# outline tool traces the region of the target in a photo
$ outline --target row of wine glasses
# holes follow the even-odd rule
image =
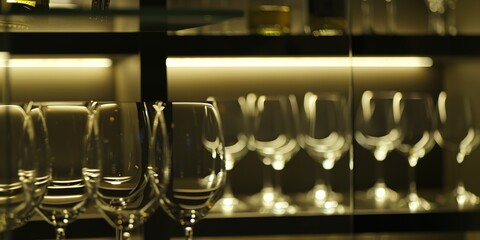
[[[397,207],[406,208],[413,211],[422,210],[428,210],[432,208],[432,204],[418,195],[417,191],[414,171],[419,161],[433,148],[436,143],[447,151],[454,151],[459,165],[463,162],[464,158],[479,144],[479,130],[475,121],[475,115],[473,107],[468,97],[458,94],[450,94],[447,98],[447,92],[441,92],[435,107],[431,96],[423,93],[411,93],[376,91],[365,91],[362,96],[355,120],[355,139],[362,146],[371,151],[379,165],[377,169],[377,180],[373,187],[366,192],[366,197],[373,200],[377,207]],[[399,194],[387,186],[384,179],[382,164],[392,150],[397,150],[404,155],[408,161],[409,169],[409,188],[407,196],[399,200]],[[463,182],[459,178],[457,186],[449,198],[451,202],[461,208],[473,206],[479,204],[479,198],[465,189]]]
[[[0,232],[23,226],[36,211],[49,223],[56,228],[56,239],[65,239],[67,225],[74,221],[91,206],[95,206],[102,215],[117,230],[117,239],[130,239],[130,231],[142,224],[161,206],[171,217],[177,220],[185,227],[187,238],[192,239],[193,225],[204,217],[220,197],[226,178],[223,134],[218,114],[212,104],[205,102],[148,103],[144,102],[54,102],[16,105],[0,105],[0,124],[4,134],[2,138],[1,175],[2,194],[0,200],[1,212]],[[164,115],[167,111],[172,116],[169,129]]]
[[[285,166],[296,154],[302,147],[316,161],[326,174],[332,169],[337,161],[350,149],[351,141],[351,134],[347,99],[338,93],[321,93],[317,94],[310,92],[304,95],[304,108],[300,108],[295,95],[257,95],[252,93],[244,97],[226,99],[222,98],[214,98],[224,125],[225,147],[227,159],[227,164],[233,168],[235,162],[243,158],[248,151],[254,151],[264,167],[263,178],[263,188],[256,194],[248,198],[246,204],[233,196],[231,190],[227,190],[216,209],[224,212],[243,211],[248,205],[262,213],[285,214],[291,214],[297,212],[299,207],[292,203],[291,197],[283,194],[281,184],[281,173]],[[339,200],[340,194],[332,192],[327,175],[323,178],[319,174],[315,187],[308,194],[307,201],[316,209],[320,209],[325,212],[333,212],[342,208]]]

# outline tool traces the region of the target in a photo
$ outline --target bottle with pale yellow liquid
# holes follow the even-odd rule
[[[289,34],[291,29],[291,5],[289,0],[249,0],[248,8],[248,27],[251,34],[256,34],[270,36],[278,36],[282,35]]]

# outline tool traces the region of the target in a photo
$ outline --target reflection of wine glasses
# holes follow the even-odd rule
[[[297,132],[296,125],[298,121],[298,110],[295,109],[296,102],[293,96],[286,96],[282,95],[272,96],[267,96],[263,95],[258,97],[256,104],[254,128],[253,130],[254,146],[264,165],[274,170],[274,177],[273,186],[265,186],[260,193],[262,205],[261,211],[270,212],[275,214],[294,213],[296,210],[296,206],[290,204],[287,196],[283,195],[280,183],[281,177],[281,172],[284,168],[285,164],[297,153],[300,147],[297,141]]]
[[[393,108],[393,99],[396,92],[372,91],[365,91],[361,98],[360,105],[357,112],[355,122],[355,138],[358,143],[365,148],[372,151],[377,163],[376,174],[376,182],[372,188],[368,189],[366,198],[374,200],[377,207],[385,207],[388,203],[395,202],[398,198],[398,194],[393,190],[387,186],[384,177],[384,173],[383,164],[388,154],[400,143],[401,135],[398,126],[398,116],[395,116]]]
[[[469,98],[463,95],[448,95],[445,91],[439,94],[436,114],[439,125],[437,130],[434,135],[437,142],[445,151],[449,151],[455,154],[457,170],[457,182],[451,197],[454,203],[460,208],[471,207],[480,203],[479,197],[466,189],[462,180],[460,172],[460,168],[466,156],[470,154],[472,150],[478,146],[479,142],[479,130],[476,122],[473,108]]]
[[[309,92],[304,96],[304,107],[305,121],[302,135],[303,143],[303,147],[310,157],[319,163],[324,173],[324,183],[318,179],[313,189],[310,193],[314,202],[315,206],[328,213],[339,211],[344,211],[344,207],[338,202],[341,198],[339,194],[333,191],[330,183],[329,172],[335,165],[335,164],[349,148],[351,143],[351,136],[349,122],[347,102],[341,95],[324,93],[316,94]]]
[[[18,220],[27,216],[34,208],[33,204],[34,200],[36,172],[34,158],[32,158],[33,134],[32,123],[24,110],[19,105],[0,105],[0,131],[2,135],[0,138],[0,202],[0,232],[9,230],[22,225],[24,221]]]
[[[130,231],[145,222],[150,215],[158,208],[160,197],[164,190],[168,180],[169,158],[167,148],[165,125],[163,120],[162,105],[151,105],[141,102],[111,102],[98,104],[95,109],[94,125],[98,141],[98,149],[103,165],[98,183],[96,201],[98,208],[108,222],[116,228],[117,239],[130,239]],[[148,107],[155,112],[151,131]]]
[[[193,239],[193,226],[205,217],[216,202],[221,197],[226,178],[225,157],[222,129],[219,116],[213,105],[207,103],[193,102],[172,102],[172,144],[171,148],[172,164],[170,182],[166,194],[161,198],[161,204],[164,209],[171,217],[179,222],[185,229],[186,239]]]
[[[234,167],[236,162],[242,159],[248,152],[248,137],[249,135],[247,127],[247,117],[246,100],[243,96],[238,98],[209,98],[214,104],[220,116],[222,122],[225,150],[225,159],[227,172],[231,171]],[[229,174],[225,187],[223,195],[214,208],[227,213],[229,212],[245,210],[247,205],[235,197],[231,188],[231,178]]]
[[[430,210],[432,206],[427,200],[418,195],[417,190],[415,176],[415,169],[419,160],[425,156],[433,147],[435,143],[433,136],[435,128],[435,123],[433,117],[433,102],[430,95],[419,93],[396,93],[394,100],[394,110],[398,112],[398,116],[400,116],[399,124],[402,134],[402,138],[401,143],[396,147],[400,152],[404,154],[408,161],[409,167],[409,192],[407,196],[399,202],[400,207],[407,207],[410,211],[426,210]]]
[[[90,176],[90,171],[85,171],[84,165],[85,161],[85,141],[87,138],[90,116],[90,112],[87,107],[82,104],[53,104],[42,107],[46,122],[50,151],[53,160],[52,167],[52,178],[48,188],[47,193],[37,209],[41,216],[48,222],[56,228],[56,239],[65,239],[65,228],[90,206],[92,202],[90,197],[92,193],[88,188],[85,179],[93,177],[98,174],[97,170],[92,169],[92,176]]]

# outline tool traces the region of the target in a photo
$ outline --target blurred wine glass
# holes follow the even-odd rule
[[[429,12],[429,28],[430,32],[439,35],[447,35],[445,34],[453,35],[457,35],[456,18],[456,7],[458,0],[425,0],[426,5]]]
[[[169,186],[166,193],[161,199],[161,205],[168,215],[179,222],[184,227],[186,239],[192,239],[194,225],[204,218],[222,195],[226,179],[226,174],[224,144],[221,123],[218,113],[212,104],[199,102],[174,102],[171,104],[172,110],[172,142],[171,149],[172,165]]]
[[[52,178],[48,186],[47,193],[37,208],[39,214],[49,223],[56,228],[56,239],[65,239],[65,228],[89,207],[91,206],[93,202],[91,197],[93,193],[88,187],[88,182],[98,174],[98,167],[91,170],[86,171],[84,164],[86,159],[85,148],[89,130],[91,113],[85,103],[50,103],[41,107],[45,117],[52,161]]]
[[[407,158],[409,167],[409,191],[406,197],[398,202],[401,208],[407,207],[410,211],[431,210],[432,205],[429,201],[419,196],[415,178],[415,169],[419,160],[423,158],[433,147],[435,143],[433,135],[435,128],[433,102],[430,95],[422,93],[417,93],[413,92],[407,93],[402,93],[398,92],[395,96],[394,101],[394,110],[398,112],[400,119],[399,123],[402,134],[402,138],[401,142],[396,148]]]
[[[309,198],[313,200],[314,206],[326,213],[341,212],[345,211],[345,207],[341,203],[341,194],[334,192],[331,185],[329,173],[336,163],[351,146],[351,135],[348,108],[345,98],[338,94],[334,93],[317,93],[307,92],[304,97],[304,121],[302,135],[303,143],[303,147],[310,157],[312,157],[319,165],[324,175],[323,182],[317,175],[315,187],[309,193]]]
[[[373,28],[374,19],[374,15],[373,0],[360,0],[362,17],[362,28],[363,34],[370,34],[374,33]]]
[[[457,167],[457,181],[453,191],[448,198],[449,200],[460,208],[465,208],[472,207],[480,203],[479,197],[466,189],[462,179],[461,168],[465,159],[472,151],[478,147],[480,136],[478,124],[475,119],[474,110],[470,98],[462,94],[448,94],[445,92],[441,92],[438,97],[438,101],[436,111],[436,118],[438,123],[438,127],[434,135],[437,143],[447,152],[454,153]]]
[[[95,108],[94,119],[95,132],[98,139],[98,150],[102,163],[101,176],[98,182],[96,200],[97,207],[109,224],[116,228],[116,239],[126,240],[131,238],[131,231],[144,223],[158,208],[160,197],[164,192],[167,185],[169,170],[169,155],[163,111],[164,106],[160,103],[156,104],[141,102],[106,102],[98,104]],[[153,111],[150,115],[148,111]],[[153,119],[148,118],[152,115]]]
[[[373,200],[376,207],[389,207],[393,203],[397,201],[399,197],[397,192],[387,186],[384,177],[384,162],[389,154],[401,142],[401,133],[398,127],[398,121],[399,117],[395,114],[393,107],[393,100],[396,93],[389,91],[366,91],[361,95],[360,105],[356,114],[355,123],[355,140],[363,147],[373,152],[377,164],[376,169],[376,181],[373,187],[367,190],[366,197],[369,200]]]
[[[221,211],[225,213],[229,213],[237,211],[243,211],[247,209],[247,205],[235,196],[232,190],[230,173],[237,162],[244,158],[249,151],[248,146],[249,134],[247,122],[247,109],[245,97],[231,98],[210,97],[208,100],[213,102],[214,107],[217,109],[222,123],[225,149],[225,160],[227,173],[228,173],[223,195],[221,199],[217,203],[215,207],[212,211]]]
[[[37,173],[34,143],[34,131],[31,119],[20,105],[10,105],[0,105],[0,132],[2,132],[0,139],[0,232],[7,231],[25,224],[24,218],[28,217],[35,207],[38,191],[35,189],[37,181]]]
[[[396,13],[397,9],[396,8],[396,4],[397,0],[385,0],[386,18],[386,33],[389,34],[394,34],[396,30]]]
[[[297,140],[298,126],[298,112],[296,98],[292,95],[269,95],[271,96],[262,95],[256,100],[255,116],[253,132],[253,142],[255,149],[263,163],[268,168],[273,169],[274,173],[273,182],[271,186],[265,185],[259,194],[261,201],[262,212],[268,212],[276,214],[295,213],[298,207],[290,203],[290,198],[282,193],[281,180],[281,173],[284,168],[286,163],[292,159],[295,154],[299,151],[300,147]]]

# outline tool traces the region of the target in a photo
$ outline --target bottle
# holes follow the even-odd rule
[[[16,14],[27,13],[32,11],[36,11],[40,10],[40,11],[49,9],[49,1],[47,0],[3,0],[1,6],[1,12],[4,13],[11,13]]]
[[[32,16],[29,16],[29,13],[40,11],[47,11],[49,8],[49,0],[1,0],[0,5],[0,14],[8,14],[12,15],[4,20],[0,20],[0,27],[4,29],[11,30],[26,30],[31,28],[31,23],[41,21],[37,19],[35,21]]]
[[[288,34],[290,33],[291,25],[291,5],[289,0],[249,0],[248,9],[248,26],[250,33],[255,34],[270,36],[276,36]]]
[[[309,33],[315,36],[328,36],[343,35],[345,32],[346,21],[345,14],[346,9],[345,6],[345,0],[309,0],[307,8],[308,8],[308,22],[307,20],[308,27],[306,28]]]

